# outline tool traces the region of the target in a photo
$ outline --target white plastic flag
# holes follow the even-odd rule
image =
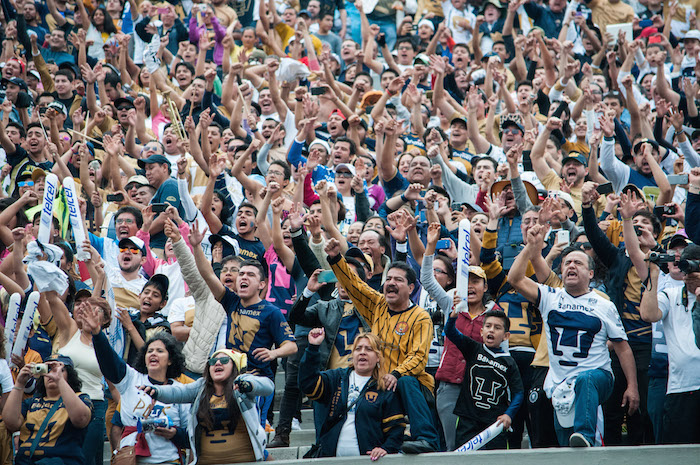
[[[455,452],[466,452],[479,450],[482,447],[500,434],[503,430],[503,424],[499,424],[496,422],[489,427],[455,450]]]
[[[18,319],[21,306],[21,296],[18,292],[11,295],[9,302],[9,306],[5,326],[4,337],[5,335],[5,346],[6,360],[10,362],[16,327],[16,324]]]
[[[13,345],[12,354],[22,357],[33,325],[34,314],[38,306],[40,295],[38,291],[34,291],[29,296],[17,335]]]
[[[86,238],[84,228],[81,219],[78,202],[77,201],[75,184],[72,177],[66,177],[63,181],[63,186],[69,215],[69,219],[72,230],[77,252],[76,256],[78,260],[85,261],[90,259],[90,253],[83,250],[82,245]]]
[[[459,224],[458,249],[456,291],[462,300],[466,302],[468,298],[469,262],[470,264],[470,239],[471,225],[469,219],[463,219]]]
[[[54,173],[50,173],[46,176],[45,183],[45,187],[43,205],[41,212],[40,223],[37,240],[44,244],[50,243],[50,238],[52,227],[53,215],[53,211],[57,190],[58,192],[58,178]]]

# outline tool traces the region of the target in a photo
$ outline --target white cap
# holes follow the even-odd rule
[[[335,170],[336,174],[337,173],[339,169],[343,168],[347,169],[354,177],[356,173],[355,167],[349,164],[345,163],[343,163],[336,165]]]
[[[700,31],[696,29],[687,32],[684,37],[683,40],[690,39],[695,39],[700,41]]]

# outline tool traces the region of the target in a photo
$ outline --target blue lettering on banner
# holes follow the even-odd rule
[[[51,183],[47,183],[45,187],[46,189],[45,201],[43,211],[48,215],[52,214],[53,207],[53,203],[55,196],[55,188]]]

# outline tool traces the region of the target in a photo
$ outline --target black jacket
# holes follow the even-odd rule
[[[335,457],[341,430],[346,419],[349,379],[352,368],[330,370],[321,372],[319,368],[320,358],[319,346],[309,345],[302,358],[299,371],[299,387],[311,399],[325,405],[328,413],[324,420],[323,433],[319,439],[322,457]],[[375,380],[370,379],[367,387],[355,406],[355,426],[360,454],[364,455],[376,447],[381,447],[389,453],[396,453],[401,445],[405,426],[401,403],[398,397],[393,391],[379,390]]]

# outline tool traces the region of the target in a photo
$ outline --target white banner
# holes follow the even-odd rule
[[[58,178],[54,173],[50,173],[46,176],[45,183],[45,189],[43,203],[43,207],[41,213],[39,230],[37,240],[43,244],[49,244],[51,235],[53,216],[53,211],[57,190],[58,192]]]
[[[483,431],[466,443],[455,450],[455,452],[465,452],[478,450],[497,436],[503,431],[503,424],[499,424],[496,422]]]
[[[12,353],[21,357],[22,357],[33,325],[34,315],[38,305],[40,296],[39,292],[35,291],[30,294],[26,304],[24,314],[22,318],[20,327],[17,333],[17,336],[13,346]]]
[[[77,252],[76,256],[79,261],[86,261],[90,259],[90,253],[83,250],[82,245],[86,238],[84,227],[82,223],[79,207],[77,200],[75,184],[73,178],[69,176],[64,178],[63,182],[63,186],[69,214],[69,219],[74,239]]]
[[[21,306],[21,296],[18,292],[11,295],[9,302],[9,306],[5,323],[5,329],[4,333],[5,339],[5,346],[6,360],[10,363],[16,327],[16,324],[18,319]]]
[[[456,286],[456,291],[463,301],[466,302],[468,297],[469,263],[470,263],[470,237],[471,225],[469,219],[465,219],[459,222],[458,251]]]

